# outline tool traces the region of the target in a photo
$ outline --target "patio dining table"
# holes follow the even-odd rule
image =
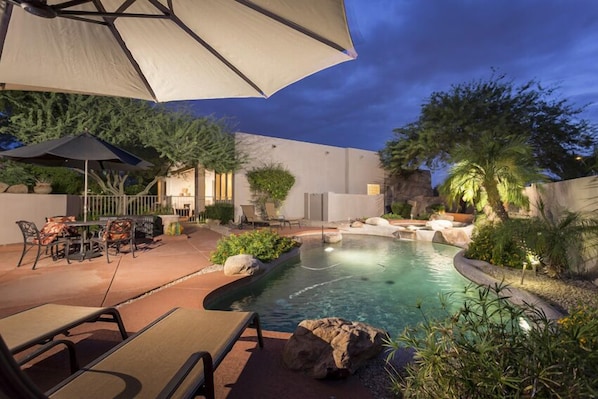
[[[107,220],[97,220],[91,221],[77,221],[65,222],[65,226],[74,227],[80,230],[81,235],[80,250],[78,253],[72,254],[67,254],[68,259],[72,259],[81,261],[85,259],[90,259],[95,257],[102,256],[101,252],[95,251],[90,246],[89,250],[86,250],[86,247],[89,243],[90,233],[91,227],[97,226],[100,227],[105,227],[108,222]]]

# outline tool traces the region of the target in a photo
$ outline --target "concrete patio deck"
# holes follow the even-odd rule
[[[203,269],[211,265],[209,258],[222,234],[196,224],[186,224],[184,235],[176,237],[162,236],[139,245],[135,259],[128,253],[112,257],[109,265],[103,257],[67,264],[66,260],[53,261],[48,257],[43,257],[35,270],[31,270],[34,254],[29,253],[21,267],[16,267],[23,244],[0,245],[0,318],[22,310],[45,303],[92,306],[116,306],[120,312],[128,333],[134,333],[173,307],[203,308],[203,298],[215,289],[236,281],[240,277],[227,277],[220,272],[202,273]],[[265,346],[263,350],[258,349],[254,331],[250,328],[237,343],[215,372],[216,395],[217,399],[254,398],[309,398],[368,399],[374,397],[355,375],[345,380],[319,381],[286,369],[282,363],[281,354],[283,346],[290,334],[264,331]],[[120,341],[118,330],[110,323],[87,324],[72,330],[70,337],[76,343],[80,363],[84,365]],[[24,366],[27,373],[42,390],[47,390],[65,378],[69,374],[68,360],[63,351],[57,350],[45,357]],[[281,232],[295,234],[312,229],[294,227]]]

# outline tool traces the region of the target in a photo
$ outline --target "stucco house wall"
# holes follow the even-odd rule
[[[384,180],[384,171],[378,166],[378,156],[376,152],[363,150],[330,146],[245,133],[236,133],[237,147],[249,155],[248,163],[234,175],[234,190],[235,220],[239,221],[242,214],[240,204],[251,204],[251,194],[245,174],[249,169],[267,164],[277,163],[281,164],[296,177],[296,182],[279,212],[287,217],[307,217],[306,208],[305,193],[312,193],[367,194],[367,184],[379,184],[382,191]]]

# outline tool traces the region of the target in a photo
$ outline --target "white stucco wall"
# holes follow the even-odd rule
[[[384,189],[385,173],[380,167],[380,160],[377,152],[350,148],[346,148],[347,160],[347,167],[346,171],[347,187],[347,193],[354,194],[367,194],[367,184],[380,184],[380,194]]]
[[[237,133],[236,137],[239,148],[249,155],[249,161],[244,168],[235,174],[234,183],[234,197],[236,222],[242,213],[239,205],[251,203],[251,195],[245,173],[254,167],[272,163],[280,163],[295,176],[296,181],[281,209],[281,213],[288,217],[304,217],[305,207],[304,194],[310,193],[367,194],[367,184],[379,184],[383,190],[384,172],[378,165],[378,156],[376,152],[356,149],[338,147],[270,137],[244,133]]]
[[[541,197],[547,209],[555,215],[560,215],[563,211],[582,212],[592,212],[598,210],[598,177],[593,176],[537,185],[535,184],[525,189],[526,194],[530,200],[530,213],[537,216],[537,203]]]
[[[77,215],[78,209],[73,208],[69,210],[69,197],[73,197],[76,202],[77,197],[58,194],[35,194],[31,193],[27,194],[0,193],[0,214],[3,224],[0,230],[0,244],[23,243],[23,238],[19,228],[15,222],[19,220],[33,221],[40,230],[46,221],[46,217],[69,215]]]

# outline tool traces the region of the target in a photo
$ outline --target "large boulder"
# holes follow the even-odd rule
[[[325,243],[336,243],[342,241],[342,234],[339,232],[328,232],[330,233],[325,233],[323,237]]]
[[[9,185],[6,183],[0,182],[0,193],[4,192],[8,189]]]
[[[251,255],[247,254],[241,254],[228,257],[224,264],[223,271],[225,275],[230,276],[239,274],[250,275],[254,275],[262,269],[263,271],[263,263]]]
[[[445,242],[448,244],[464,248],[468,246],[471,241],[471,237],[473,232],[473,225],[469,225],[469,226],[461,228],[445,229],[440,232]]]
[[[377,226],[387,226],[391,223],[388,220],[380,217],[371,217],[365,220],[365,224]]]
[[[291,337],[286,343],[283,352],[283,363],[290,369],[303,372],[316,379],[331,378],[345,378],[352,374],[369,359],[378,355],[382,349],[383,340],[387,335],[385,331],[360,322],[353,322],[338,318],[326,318],[315,320],[305,320],[300,323]]]
[[[427,222],[426,221],[426,226],[430,228],[435,231],[438,231],[450,228],[454,227],[453,226],[453,222],[448,220],[431,220]]]
[[[28,193],[28,189],[27,185],[23,184],[19,184],[17,185],[13,185],[8,187],[6,190],[7,193],[19,193],[23,194],[24,193]]]

